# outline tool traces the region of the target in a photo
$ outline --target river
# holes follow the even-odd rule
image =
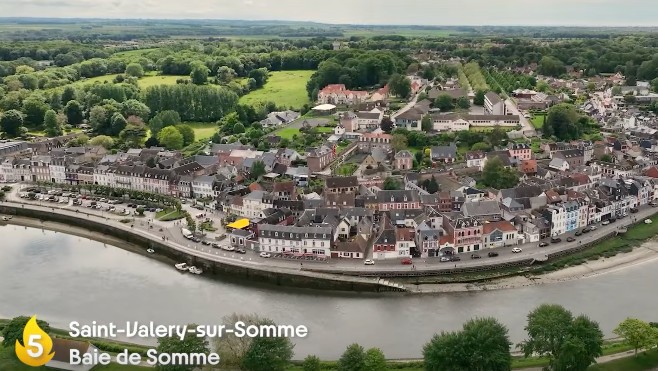
[[[525,314],[541,303],[558,303],[577,313],[584,313],[600,323],[606,336],[612,336],[611,331],[620,321],[629,316],[657,322],[658,297],[654,286],[658,279],[658,262],[654,261],[596,277],[564,283],[485,292],[439,294],[430,296],[357,294],[337,294],[224,282],[201,276],[180,273],[169,265],[108,245],[67,234],[9,225],[0,228],[4,242],[0,244],[0,318],[35,314],[56,327],[66,328],[71,320],[85,323],[98,322],[153,321],[159,324],[218,324],[223,316],[233,313],[256,313],[270,318],[280,324],[307,325],[310,336],[295,340],[295,360],[314,353],[324,359],[337,359],[347,345],[356,342],[365,347],[380,347],[388,358],[413,358],[421,356],[422,347],[437,331],[458,329],[468,319],[478,316],[493,316],[509,327],[511,340],[516,344],[524,339]]]

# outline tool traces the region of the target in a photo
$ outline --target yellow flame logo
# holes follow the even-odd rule
[[[42,366],[49,362],[55,354],[54,352],[51,353],[53,346],[53,342],[49,335],[40,328],[37,323],[36,316],[32,316],[25,326],[23,333],[23,342],[24,346],[16,339],[15,350],[17,356],[20,361],[29,366],[37,367]]]

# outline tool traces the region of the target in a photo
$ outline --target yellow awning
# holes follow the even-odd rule
[[[249,219],[244,218],[242,219],[236,220],[236,221],[232,223],[227,225],[228,228],[237,229],[242,229],[250,225]]]

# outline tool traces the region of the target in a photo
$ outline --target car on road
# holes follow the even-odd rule
[[[491,251],[493,252],[488,252],[488,257],[495,257],[499,256],[498,252],[495,252]]]
[[[575,240],[575,238],[573,237],[568,237],[566,241],[569,242],[574,242]]]
[[[232,246],[226,245],[222,246],[221,247],[222,250],[230,251],[234,251],[236,249]]]
[[[561,238],[557,237],[553,237],[552,239],[551,237],[551,243],[560,243],[562,241]]]
[[[600,224],[605,225],[611,224],[610,223],[610,221],[609,220],[605,220]]]
[[[538,247],[545,247],[549,245],[547,242],[542,242],[538,244]]]
[[[471,254],[471,259],[480,259],[481,257],[480,255],[476,254]]]
[[[238,248],[234,251],[237,253],[242,254],[246,254],[246,250],[242,248]]]
[[[461,261],[461,258],[457,255],[453,255],[450,259],[450,261],[454,261],[453,262],[457,261]]]
[[[370,259],[367,259],[364,261],[364,265],[374,265],[375,263],[374,261]]]
[[[220,245],[216,243],[212,243],[212,247],[216,248],[220,248],[221,247]]]
[[[581,236],[582,234],[582,232],[580,231],[576,231],[574,235],[577,236]]]
[[[593,231],[597,229],[597,227],[595,226],[591,226],[589,227],[591,232],[592,231]]]
[[[450,260],[450,258],[446,256],[444,256],[440,258],[440,262],[449,262]]]
[[[513,254],[514,253],[518,253],[522,252],[522,249],[518,247],[516,247],[512,249]]]
[[[259,255],[260,257],[265,258],[270,258],[271,256],[271,254],[267,252],[261,252]]]
[[[581,233],[586,234],[584,233],[588,233],[592,230],[591,229],[590,227],[585,227],[587,228],[582,229]]]
[[[211,243],[209,241],[205,240],[204,239],[201,243],[204,245],[211,245]]]
[[[636,208],[631,208],[630,211],[632,213],[637,213],[639,210]]]
[[[654,207],[658,206],[658,202],[653,202],[649,203],[650,206]]]
[[[412,259],[408,258],[405,258],[401,260],[401,264],[406,265],[411,265],[412,263]]]

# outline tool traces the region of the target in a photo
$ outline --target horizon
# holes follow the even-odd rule
[[[547,4],[541,3],[530,6],[521,0],[464,0],[459,5],[445,1],[417,0],[405,3],[383,0],[375,8],[365,1],[335,0],[330,7],[315,0],[282,0],[275,2],[260,0],[227,1],[223,0],[194,0],[184,3],[167,0],[119,0],[103,1],[81,0],[0,0],[4,15],[3,19],[25,18],[56,19],[141,20],[203,20],[309,22],[330,25],[454,27],[458,26],[567,27],[597,27],[604,28],[627,27],[658,27],[658,8],[649,0],[628,0],[622,5],[613,0],[554,0]],[[325,7],[319,12],[319,6]]]

